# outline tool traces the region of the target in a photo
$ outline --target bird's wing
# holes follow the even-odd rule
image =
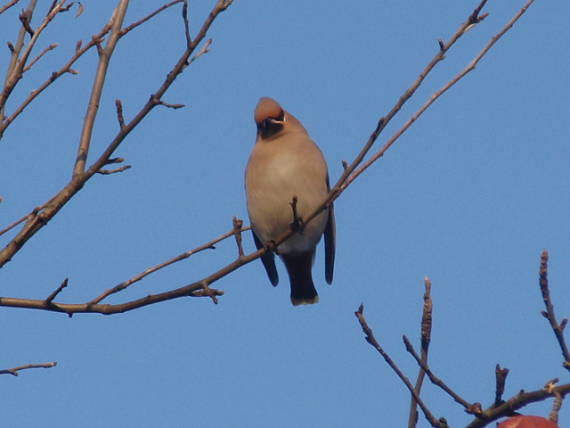
[[[331,284],[333,279],[334,269],[336,238],[336,229],[334,211],[334,209],[332,201],[328,208],[328,218],[324,233],[325,253],[325,278],[327,283]],[[330,188],[328,177],[327,178],[327,188]]]
[[[279,281],[278,275],[275,264],[274,255],[272,251],[268,250],[260,257],[264,266],[268,276],[273,286],[277,285]],[[264,244],[259,240],[252,228],[252,233],[257,250],[264,248]]]

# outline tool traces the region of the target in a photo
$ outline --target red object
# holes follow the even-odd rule
[[[499,424],[497,428],[559,428],[558,425],[551,421],[542,417],[536,416],[530,416],[522,415],[518,416],[512,417],[506,420]]]

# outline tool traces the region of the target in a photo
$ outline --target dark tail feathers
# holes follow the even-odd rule
[[[312,304],[319,302],[319,298],[313,282],[311,272],[314,256],[314,251],[304,253],[281,255],[289,275],[291,290],[291,301],[293,305]]]

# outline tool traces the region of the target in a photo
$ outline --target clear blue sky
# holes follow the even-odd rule
[[[569,139],[570,3],[539,0],[466,79],[434,105],[395,146],[336,202],[338,245],[334,284],[326,286],[321,248],[313,272],[322,302],[309,307],[291,307],[284,269],[280,263],[281,285],[272,288],[259,261],[246,266],[215,284],[226,293],[217,306],[207,299],[180,299],[119,315],[66,315],[11,309],[0,310],[3,339],[1,369],[32,362],[58,361],[57,369],[23,371],[19,377],[0,377],[4,426],[11,427],[183,427],[401,427],[407,424],[409,397],[402,384],[364,339],[353,313],[362,302],[377,337],[408,376],[415,379],[417,368],[400,341],[404,333],[418,345],[424,275],[433,280],[434,322],[430,361],[433,370],[466,399],[489,404],[494,396],[494,366],[498,363],[511,369],[506,395],[541,388],[551,377],[570,381],[549,325],[540,315],[542,304],[537,283],[540,252],[545,248],[551,253],[551,288],[559,317],[570,315]],[[163,99],[188,106],[181,110],[156,108],[116,153],[134,168],[121,174],[95,177],[1,272],[2,296],[44,298],[67,276],[71,284],[58,298],[66,302],[83,302],[152,265],[205,242],[230,229],[232,216],[246,218],[242,173],[255,137],[253,110],[259,96],[272,96],[302,121],[327,157],[332,182],[342,173],[341,160],[351,161],[376,124],[436,52],[438,38],[447,39],[475,6],[476,1],[375,2],[237,0],[211,28],[212,50],[187,69]],[[94,51],[78,63],[79,76],[64,76],[9,128],[0,144],[0,223],[4,226],[50,198],[69,179],[96,58]],[[97,154],[117,131],[114,100],[120,98],[129,119],[158,87],[184,47],[180,8],[173,8],[121,40],[112,61],[91,148]],[[461,40],[382,136],[383,142],[438,88],[465,65],[522,5],[521,1],[489,1],[489,17]],[[61,45],[36,66],[13,99],[20,99],[72,54],[76,41],[96,33],[111,14],[112,2],[84,2],[84,15],[63,14],[47,29],[37,49],[55,41]],[[215,249],[155,274],[110,301],[117,302],[185,285],[233,260],[236,246],[230,239]],[[464,426],[471,418],[438,389],[426,384],[424,398],[436,416],[445,416],[453,427]],[[2,43],[15,39],[20,5],[0,16]],[[191,2],[190,15],[194,34],[214,1]],[[163,3],[134,1],[125,20],[131,23]],[[549,404],[528,407],[532,413],[548,415]],[[570,410],[566,404],[561,411],[562,425],[570,423]],[[0,70],[6,70],[8,49],[0,57]],[[245,248],[254,248],[248,233]]]

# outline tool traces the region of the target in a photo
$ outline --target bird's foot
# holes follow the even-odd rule
[[[267,250],[272,252],[276,254],[280,254],[278,252],[277,245],[275,241],[271,240],[271,241],[266,242],[265,246],[267,249]]]
[[[293,196],[292,200],[290,203],[292,209],[293,215],[293,221],[290,225],[291,229],[295,232],[302,233],[305,225],[303,219],[298,215],[297,208],[297,204],[298,200],[297,196]]]

